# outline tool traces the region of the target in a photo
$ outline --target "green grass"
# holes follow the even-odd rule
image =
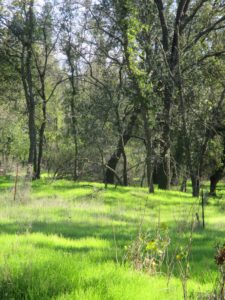
[[[125,247],[131,243],[137,236],[141,223],[143,231],[150,230],[154,231],[159,221],[165,223],[168,227],[171,240],[170,254],[180,245],[186,245],[189,235],[187,219],[199,209],[198,200],[192,198],[189,192],[185,194],[176,191],[164,192],[157,189],[155,195],[149,195],[145,188],[119,187],[110,186],[106,191],[101,183],[75,183],[63,180],[52,182],[46,178],[33,183],[31,194],[19,186],[20,199],[25,201],[13,203],[13,178],[0,177],[0,183],[0,299],[35,299],[39,300],[56,299],[102,299],[130,299],[182,299],[182,288],[179,270],[175,267],[171,280],[167,286],[167,277],[163,274],[152,276],[134,270],[127,264],[123,264],[123,258],[126,253]],[[194,232],[190,260],[190,277],[188,281],[188,289],[191,299],[195,298],[193,292],[209,292],[212,288],[217,276],[217,270],[214,261],[215,245],[219,242],[224,242],[225,216],[220,204],[225,200],[210,199],[206,209],[206,229],[196,228]]]

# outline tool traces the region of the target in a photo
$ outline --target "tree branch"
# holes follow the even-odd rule
[[[163,5],[162,0],[154,0],[155,3],[157,7],[160,21],[161,25],[162,33],[162,41],[163,47],[165,52],[167,52],[169,48],[168,34],[168,30],[165,17],[163,12],[164,8]]]
[[[217,24],[218,25],[224,21],[225,21],[225,16],[224,16],[222,17],[217,21],[213,24],[204,30],[200,32],[196,35],[191,43],[185,47],[184,52],[188,51],[191,47],[197,43],[201,38],[211,32],[211,31],[220,29],[225,27],[225,23],[224,26],[217,28]]]
[[[195,16],[201,8],[205,2],[209,1],[207,0],[201,0],[195,7],[193,10],[192,14],[189,16],[184,18],[184,20],[181,26],[181,31],[185,29],[184,28],[188,25],[187,24],[192,21]]]

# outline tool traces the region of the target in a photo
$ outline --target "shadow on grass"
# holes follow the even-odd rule
[[[104,226],[81,223],[69,222],[33,222],[31,225],[27,224],[10,223],[6,224],[0,224],[0,232],[8,234],[23,234],[27,232],[32,233],[42,233],[48,235],[54,234],[60,236],[67,238],[76,239],[92,237],[96,238],[105,239],[111,242],[114,242],[114,230],[116,233],[116,238],[118,242],[125,242],[133,239],[137,232],[137,228],[124,226],[118,225],[113,226],[109,225],[104,225]]]
[[[72,254],[87,254],[93,251],[91,259],[94,261],[99,262],[110,260],[115,260],[115,255],[114,251],[115,245],[115,235],[119,251],[119,257],[124,256],[124,250],[123,246],[127,245],[137,237],[137,228],[117,225],[114,227],[107,225],[99,226],[88,224],[72,222],[34,222],[29,230],[30,233],[41,233],[47,235],[55,234],[63,237],[73,239],[73,240],[92,237],[107,240],[110,244],[110,249],[105,248],[83,247],[75,247],[71,246],[65,247],[61,245],[54,245],[42,242],[35,242],[33,245],[39,249],[49,249],[49,250],[66,252]],[[212,277],[208,276],[211,273],[215,277],[217,270],[214,260],[216,241],[224,241],[224,232],[221,230],[207,229],[205,230],[199,229],[194,232],[190,257],[191,273],[191,279],[204,283],[212,283]],[[170,226],[171,241],[170,255],[173,255],[178,246],[186,246],[188,242],[188,235],[184,236],[178,234],[174,227]],[[23,234],[27,231],[26,224],[19,225],[18,223],[0,224],[0,232],[10,234]],[[179,278],[180,276],[178,269],[175,266],[174,273],[175,277]],[[94,255],[95,251],[101,250],[101,255]]]
[[[42,242],[36,242],[32,245],[39,250],[41,250],[45,251],[45,250],[57,252],[64,254],[66,253],[71,255],[75,258],[77,258],[80,262],[84,259],[85,260],[88,256],[88,260],[94,263],[103,263],[107,261],[112,261],[116,262],[115,248],[112,246],[108,248],[102,247],[96,247],[98,248],[91,246],[81,247],[71,246],[67,247],[60,245],[54,245]]]
[[[0,176],[0,191],[6,191],[10,189],[11,188],[12,188],[14,181],[13,182],[13,177],[8,175],[6,176]]]
[[[96,249],[97,248],[91,247],[77,247],[73,246],[67,247],[56,245],[54,245],[42,242],[35,242],[34,245],[36,248],[41,249],[46,249],[56,251],[60,251],[69,253],[74,254],[78,254],[82,253],[82,254],[91,252],[92,251]],[[102,249],[104,248],[99,248]]]
[[[201,284],[206,284],[208,283],[213,284],[218,274],[218,270],[217,266],[215,262],[216,246],[219,243],[224,244],[224,233],[222,230],[206,229],[198,228],[193,233],[192,241],[190,245],[190,256],[188,260],[189,268],[189,278]],[[169,256],[175,255],[181,251],[187,249],[189,242],[191,233],[187,232],[185,237],[178,234],[173,228],[171,236],[171,246],[169,250]],[[177,264],[175,264],[174,273],[173,273],[175,277],[179,278],[181,277],[180,270]],[[185,260],[180,263],[185,267]]]

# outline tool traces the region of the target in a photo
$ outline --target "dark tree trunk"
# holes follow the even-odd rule
[[[21,65],[21,78],[23,86],[26,101],[28,117],[29,145],[28,165],[32,165],[33,169],[33,173],[32,175],[33,179],[36,179],[37,170],[37,166],[36,137],[35,112],[35,104],[33,88],[32,63],[32,48],[33,38],[34,24],[33,7],[34,1],[30,0],[29,5],[27,16],[26,25],[29,29],[27,33],[26,39],[27,39],[26,43],[22,41]]]
[[[158,176],[158,166],[156,162],[153,172],[153,182],[154,184],[158,184],[159,183]]]
[[[191,175],[192,189],[192,193],[193,197],[199,197],[200,193],[200,181],[197,175]]]
[[[115,152],[114,152],[107,164],[111,169],[106,169],[105,177],[104,179],[106,184],[114,184],[114,172],[112,170],[116,171],[116,167],[122,153],[122,150],[120,153],[119,149]],[[119,143],[118,144],[119,146]]]
[[[33,179],[36,179],[37,167],[36,137],[35,114],[35,104],[33,88],[32,59],[32,48],[34,29],[34,20],[33,9],[34,1],[31,0],[29,4],[28,21],[29,30],[28,33],[28,42],[26,43],[26,47],[27,53],[25,61],[25,76],[27,85],[28,95],[29,95],[27,100],[28,104],[29,124],[29,131],[30,145],[28,162],[29,164],[33,164]]]
[[[162,161],[158,164],[157,171],[158,171],[157,174],[157,178],[158,188],[161,189],[166,190],[170,188],[170,185],[168,183],[168,177],[166,171],[166,164],[169,162],[165,161],[165,156]]]
[[[122,152],[123,160],[123,184],[124,186],[128,186],[128,181],[127,166],[127,159],[125,151],[125,149],[123,149],[123,154]]]
[[[162,161],[159,167],[159,188],[164,189],[170,189],[171,173],[171,144],[170,140],[171,122],[171,110],[173,103],[173,98],[174,84],[171,75],[174,77],[179,60],[178,54],[179,50],[179,38],[182,33],[181,27],[181,23],[183,16],[188,9],[190,1],[181,0],[178,4],[176,14],[173,30],[171,49],[170,46],[170,42],[169,29],[167,26],[166,18],[164,14],[164,5],[162,0],[155,0],[156,5],[158,10],[159,19],[161,24],[162,36],[162,42],[163,48],[165,55],[168,60],[169,67],[169,71],[167,76],[164,80],[164,112],[163,119],[164,123],[163,130],[163,135],[162,137],[164,145],[163,146]]]
[[[28,124],[29,140],[29,144],[28,165],[33,165],[33,174],[32,176],[34,180],[36,178],[37,168],[37,162],[36,143],[37,145],[36,139],[36,135],[35,114],[35,103],[33,93],[32,81],[31,70],[31,54],[29,50],[27,54],[24,46],[21,61],[21,76],[25,95],[27,107],[28,117]]]
[[[127,127],[125,131],[119,139],[117,146],[117,148],[110,158],[107,163],[107,166],[110,167],[106,169],[105,179],[105,183],[108,184],[114,184],[114,182],[115,172],[112,171],[115,171],[120,158],[122,156],[124,149],[124,148],[130,139],[131,138],[133,129],[136,123],[137,118],[139,111],[136,107],[131,117]]]
[[[221,164],[210,177],[210,195],[216,195],[216,189],[218,182],[222,179],[224,175],[225,165],[225,136],[223,139],[223,154]]]
[[[33,166],[33,179],[36,179],[37,169],[37,161],[36,142],[36,135],[35,116],[35,111],[34,107],[30,107],[29,110],[28,114],[29,132],[29,140],[30,144],[29,149],[28,164]]]
[[[210,178],[210,195],[215,196],[216,196],[216,188],[218,183],[221,179],[222,178],[221,173],[217,172],[215,172]]]
[[[173,186],[178,186],[179,182],[179,178],[177,170],[176,163],[174,162],[172,167],[171,184]]]

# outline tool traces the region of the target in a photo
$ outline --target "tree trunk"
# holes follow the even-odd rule
[[[46,100],[43,100],[42,108],[43,118],[43,119],[40,130],[39,131],[39,141],[38,152],[37,169],[37,179],[40,179],[41,173],[41,165],[43,153],[44,135],[46,124],[47,119],[46,112]]]
[[[29,140],[29,144],[28,165],[33,165],[33,179],[37,178],[36,177],[37,168],[36,163],[37,156],[36,149],[36,135],[35,114],[35,105],[33,93],[32,81],[31,70],[30,71],[31,65],[30,67],[31,61],[31,51],[27,55],[26,50],[26,49],[27,48],[23,47],[21,61],[21,77],[26,101],[28,116],[28,126]]]
[[[216,189],[218,182],[222,179],[224,175],[225,163],[225,155],[222,161],[222,165],[215,171],[213,175],[210,176],[210,195],[215,196],[216,196]]]
[[[122,152],[123,160],[123,184],[124,186],[128,186],[127,166],[127,159],[125,151],[125,149],[123,149],[123,154]]]
[[[116,167],[121,155],[122,155],[122,151],[119,151],[119,148],[117,151],[113,153],[113,154],[107,163],[107,165],[112,169],[106,169],[105,177],[104,179],[106,184],[114,184],[114,172],[112,170],[116,171]]]
[[[145,138],[146,146],[146,157],[147,175],[147,180],[149,191],[149,193],[154,193],[153,177],[154,167],[152,162],[153,160],[152,138],[151,134],[151,130],[148,123],[148,113],[147,108],[142,106],[142,115],[144,123]]]
[[[210,179],[210,195],[216,196],[216,187],[218,182],[222,179],[224,175],[225,165],[225,135],[223,138],[223,154],[221,164],[215,171],[211,176]]]
[[[126,145],[130,139],[131,138],[133,129],[136,123],[137,118],[139,111],[139,109],[135,108],[126,129],[122,135],[119,139],[117,146],[117,148],[110,158],[107,163],[107,167],[108,165],[110,167],[106,169],[105,179],[105,183],[108,184],[114,184],[114,180],[115,172],[112,171],[115,171],[120,158],[123,153],[123,150]]]
[[[29,147],[28,164],[33,166],[33,176],[32,174],[33,179],[36,179],[37,169],[37,164],[36,141],[36,136],[35,113],[35,104],[33,88],[32,64],[32,48],[34,28],[34,20],[33,9],[34,1],[30,0],[29,7],[27,16],[26,24],[29,30],[28,30],[26,38],[27,38],[27,41],[22,43],[21,64],[21,78],[23,86],[26,101],[28,116],[29,143],[30,143]]]
[[[159,182],[158,177],[159,177],[158,174],[158,166],[157,162],[156,162],[153,172],[153,183],[157,185],[158,185]]]
[[[171,185],[174,186],[178,186],[179,184],[179,176],[177,171],[177,167],[175,162],[173,162],[172,170],[171,174],[172,172],[171,179]]]
[[[78,178],[78,150],[77,133],[77,123],[75,113],[75,100],[74,102],[75,95],[75,91],[73,91],[73,95],[72,95],[70,103],[71,113],[71,121],[73,137],[74,145],[74,166],[73,175],[73,179],[75,182]]]
[[[166,171],[166,164],[168,169],[168,167],[169,167],[165,157],[164,157],[160,163],[158,164],[157,171],[157,178],[158,188],[161,189],[165,190],[170,189],[170,186],[168,181],[168,177]]]
[[[143,174],[141,180],[140,186],[143,187],[145,178],[146,173],[145,175],[146,171],[146,163],[144,166]]]
[[[193,197],[199,197],[200,191],[200,181],[197,175],[191,175],[192,189],[192,193]]]
[[[70,103],[71,119],[71,125],[73,138],[74,146],[74,162],[73,175],[73,179],[75,182],[78,178],[78,145],[77,126],[76,107],[75,103],[75,99],[77,92],[78,87],[77,84],[76,80],[77,74],[77,70],[76,65],[74,65],[72,49],[72,46],[71,37],[69,37],[68,48],[66,52],[68,62],[70,69],[71,74],[69,78],[70,79],[71,91]]]
[[[32,165],[33,167],[33,179],[36,179],[37,169],[37,161],[36,142],[36,135],[35,116],[35,108],[33,107],[31,108],[30,106],[28,114],[29,134],[29,140],[30,144],[29,148],[28,165]]]
[[[170,83],[170,79],[168,79],[168,83],[166,85],[164,95],[164,108],[163,123],[164,121],[163,128],[163,136],[162,134],[163,143],[162,160],[158,168],[159,171],[158,184],[159,189],[168,190],[170,189],[171,175],[171,141],[170,141],[171,111],[172,98],[173,84]]]
[[[210,195],[215,196],[216,196],[216,188],[217,184],[221,178],[220,179],[220,175],[219,177],[216,172],[210,177]]]

